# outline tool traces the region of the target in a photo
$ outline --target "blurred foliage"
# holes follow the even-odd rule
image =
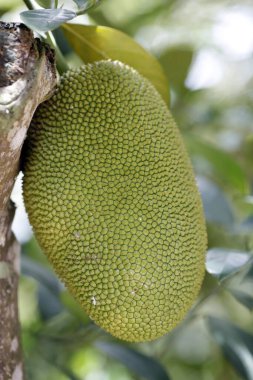
[[[34,238],[23,244],[22,257],[22,276],[20,286],[20,310],[28,380],[62,380],[71,379],[102,380],[161,379],[184,380],[220,380],[253,379],[253,266],[252,261],[253,239],[253,198],[252,194],[253,174],[253,106],[252,68],[253,64],[253,1],[204,0],[102,0],[100,5],[90,11],[89,16],[81,16],[79,23],[96,24],[118,29],[133,37],[144,47],[158,58],[170,82],[171,104],[172,112],[183,135],[192,159],[203,201],[208,231],[209,249],[207,257],[207,273],[200,297],[183,323],[166,336],[154,342],[139,344],[128,344],[116,340],[101,330],[92,323],[54,275]],[[4,21],[19,21],[19,11],[25,10],[21,0],[0,0],[0,14]],[[57,30],[54,35],[69,64],[73,66],[80,65],[80,61],[61,31]],[[66,8],[71,9],[73,2],[65,0]],[[75,4],[81,5],[89,2],[75,0]]]

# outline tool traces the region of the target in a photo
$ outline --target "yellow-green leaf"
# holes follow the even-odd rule
[[[85,63],[108,59],[118,60],[123,62],[134,68],[141,74],[152,82],[167,104],[169,103],[169,90],[166,76],[162,68],[156,58],[149,53],[130,37],[118,30],[112,28],[101,26],[91,26],[72,24],[64,24],[62,27],[65,34],[73,49]]]

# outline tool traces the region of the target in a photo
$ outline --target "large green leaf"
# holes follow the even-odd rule
[[[211,169],[216,176],[218,180],[222,182],[226,185],[231,187],[238,192],[242,194],[247,194],[249,190],[248,182],[245,173],[237,162],[232,156],[209,143],[194,135],[186,136],[186,143],[189,150],[192,156],[200,157],[207,161]]]
[[[107,354],[111,357],[118,360],[131,370],[143,378],[149,380],[169,380],[169,377],[165,370],[160,363],[151,357],[145,355],[127,346],[115,343],[108,342],[102,341],[98,341],[94,344],[98,349]]]
[[[62,27],[67,38],[74,50],[86,64],[87,63],[107,59],[119,60],[133,67],[141,74],[152,82],[167,104],[169,103],[169,91],[167,79],[163,70],[156,58],[149,53],[130,37],[118,30],[112,28],[101,26],[90,26],[71,24],[65,24]]]
[[[235,325],[226,320],[221,319],[213,317],[208,317],[208,324],[211,334],[213,338],[221,348],[226,358],[237,371],[240,375],[242,379],[249,380],[253,380],[253,335],[249,334]]]

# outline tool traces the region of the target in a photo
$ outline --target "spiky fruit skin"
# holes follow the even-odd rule
[[[40,244],[58,274],[72,294],[96,323],[116,337],[129,341],[146,341],[156,339],[169,331],[182,320],[198,294],[204,276],[204,254],[206,246],[206,235],[201,202],[196,186],[192,169],[178,130],[165,104],[153,86],[133,69],[119,62],[111,61],[100,61],[66,73],[52,98],[39,107],[30,126],[26,148],[24,187],[24,198],[31,223]]]

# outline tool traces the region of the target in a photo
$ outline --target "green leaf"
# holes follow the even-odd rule
[[[215,175],[217,175],[217,179],[222,181],[225,184],[232,187],[239,192],[243,194],[247,194],[249,190],[249,187],[246,175],[234,158],[225,152],[196,136],[190,135],[192,136],[186,136],[186,143],[191,155],[195,156],[199,156],[203,158],[207,161]]]
[[[43,32],[51,31],[57,28],[62,24],[69,20],[73,19],[76,15],[76,13],[72,11],[65,9],[39,9],[37,10],[31,10],[25,11],[20,13],[21,20],[30,28],[36,31]]]
[[[122,363],[127,367],[138,375],[148,380],[169,380],[168,375],[165,370],[159,362],[150,357],[136,351],[127,346],[103,341],[98,341],[94,344],[99,350],[107,354],[111,357],[118,360]]]
[[[77,5],[79,9],[79,10],[84,11],[86,11],[91,8],[99,4],[101,0],[73,0]]]
[[[211,274],[221,280],[231,274],[236,272],[243,266],[251,260],[251,255],[246,252],[240,252],[222,248],[215,248],[208,250],[206,258],[206,270]]]
[[[243,379],[248,380],[253,380],[253,335],[246,332],[228,321],[213,317],[208,317],[208,326],[211,332],[212,337],[221,348],[223,352],[225,357],[236,370]]]
[[[122,61],[122,62],[131,66],[150,81],[161,95],[167,104],[169,103],[169,91],[167,79],[163,70],[156,58],[149,53],[130,37],[118,30],[112,28],[101,26],[91,26],[68,24],[62,26],[67,38],[74,50],[85,63],[109,59]]]
[[[243,291],[242,291],[235,289],[231,289],[229,288],[230,293],[235,297],[237,301],[241,303],[243,305],[250,310],[253,310],[253,297],[249,294],[248,294]]]

